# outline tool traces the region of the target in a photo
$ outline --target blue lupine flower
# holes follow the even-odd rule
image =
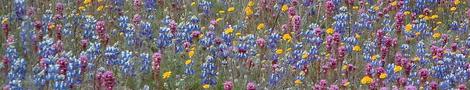
[[[308,61],[314,61],[318,60],[318,56],[317,58],[318,52],[318,46],[311,46],[310,51],[309,49],[309,54]]]
[[[66,76],[66,83],[67,85],[71,85],[80,84],[81,82],[80,77],[81,79],[81,75],[83,75],[80,70],[81,70],[80,68],[81,64],[80,66],[80,61],[76,58],[71,56],[71,52],[68,52],[65,57],[69,59],[67,59],[68,61]]]
[[[93,16],[89,15],[90,16],[85,16],[85,20],[82,28],[84,30],[83,35],[84,38],[89,40],[96,39],[97,39],[97,38],[96,34],[97,35],[95,31],[95,26],[96,20]]]
[[[417,12],[415,13],[420,14],[422,13],[422,9],[423,11],[424,9],[428,4],[426,4],[426,1],[428,0],[417,0],[415,3],[413,10],[413,12]]]
[[[413,29],[416,30],[421,33],[420,36],[416,36],[419,37],[430,36],[431,34],[432,33],[428,30],[428,26],[426,22],[427,21],[421,20],[419,20],[417,25],[413,25]],[[422,38],[417,38],[420,39]]]
[[[53,43],[53,39],[51,38],[48,37],[50,36],[45,36],[44,40],[39,43],[39,56],[43,57],[41,58],[46,58],[50,56],[54,56],[56,53],[56,52],[55,48],[52,47]]]
[[[455,31],[459,30],[460,25],[459,25],[457,21],[453,21],[450,25],[449,24],[450,30]]]
[[[186,64],[186,63],[185,61],[186,66],[185,64],[185,71],[184,71],[186,75],[193,75],[195,72],[194,68],[193,70],[192,68],[194,61],[192,61],[188,64]]]
[[[344,33],[346,30],[346,29],[350,28],[347,25],[349,21],[349,16],[346,12],[346,7],[341,7],[341,13],[338,14],[333,17],[333,19],[335,19],[334,25],[334,29],[338,32],[340,33]]]
[[[277,48],[277,45],[279,41],[278,41],[281,37],[279,34],[275,33],[271,33],[268,39],[268,47],[271,48]]]
[[[106,63],[109,65],[116,65],[120,63],[119,59],[118,61],[118,57],[120,54],[120,52],[118,48],[116,48],[117,43],[116,43],[112,46],[108,46],[105,51],[104,55],[106,59]]]
[[[26,6],[24,2],[26,1],[22,0],[15,0],[15,7],[14,5],[15,9],[16,18],[19,20],[23,20],[24,16],[25,16],[26,10],[25,8]]]
[[[222,57],[220,58],[225,58],[229,57],[229,53],[231,52],[229,52],[227,44],[224,43],[222,44],[217,47],[218,49],[217,56]]]
[[[237,57],[241,60],[246,59],[248,58],[247,51],[249,50],[248,46],[249,47],[245,42],[245,39],[240,37],[239,42],[237,47],[238,49]]]
[[[214,58],[211,56],[207,56],[207,58],[206,58],[204,63],[201,66],[201,71],[202,69],[201,76],[202,80],[201,82],[202,84],[206,84],[215,85],[216,83],[216,75],[217,75],[215,70],[217,69],[215,65],[215,58]]]
[[[368,62],[372,60],[371,59],[372,54],[376,53],[375,47],[376,48],[377,48],[375,43],[370,41],[366,41],[364,47],[363,51],[361,52],[363,52],[363,56],[364,60]]]
[[[124,28],[124,36],[126,41],[126,45],[129,46],[134,46],[134,45],[136,42],[135,35],[135,31],[136,31],[133,24],[128,23],[128,24],[126,28],[125,30]]]
[[[289,61],[290,64],[294,64],[301,60],[302,52],[301,50],[303,47],[302,43],[296,43],[298,44],[294,45],[293,52],[290,54],[293,56],[292,60]]]
[[[21,27],[20,38],[22,42],[21,44],[25,47],[22,47],[23,51],[22,53],[26,54],[26,53],[30,51],[30,48],[27,48],[27,46],[31,45],[29,44],[31,40],[33,35],[31,34],[33,34],[32,30],[33,32],[32,28],[32,24],[29,20],[25,20],[27,21],[23,21],[21,24]]]
[[[270,76],[269,81],[269,85],[272,86],[276,85],[277,83],[281,78],[280,74],[276,73],[272,73]]]
[[[365,13],[361,13],[363,14],[360,14],[360,17],[358,21],[356,23],[355,21],[355,26],[353,26],[360,30],[372,30],[372,22],[370,22],[371,18],[369,15],[370,14]],[[389,18],[385,18],[383,23],[391,23],[391,20]],[[383,24],[381,25],[385,25],[387,26],[391,24]]]
[[[128,27],[129,19],[127,16],[120,16],[118,19],[118,23],[119,21],[118,25],[120,29],[121,32],[124,32],[127,27]]]
[[[144,41],[145,40],[152,40],[153,38],[152,26],[151,25],[149,22],[143,22],[143,24],[141,24],[141,26],[142,30],[140,32],[141,36],[145,37]]]
[[[233,36],[230,34],[228,34],[222,33],[222,38],[225,43],[225,45],[226,43],[228,47],[232,46],[232,40]],[[470,41],[470,39],[468,40]],[[470,47],[470,44],[469,45]],[[470,42],[469,42],[469,43],[470,43]]]
[[[61,31],[61,34],[63,34],[63,36],[68,37],[72,36],[75,32],[72,31],[72,24],[70,23],[66,23]]]
[[[149,73],[151,69],[150,65],[151,67],[151,63],[150,56],[148,53],[141,53],[140,55],[141,61],[142,59],[141,64],[140,71],[144,73]]]
[[[157,5],[156,0],[145,0],[145,5],[146,11],[150,13],[152,11],[156,10]]]
[[[19,58],[14,60],[13,59],[12,65],[7,75],[9,82],[10,87],[8,88],[11,90],[23,90],[22,82],[25,78],[27,68],[26,70],[26,62],[23,58]]]
[[[99,54],[100,56],[101,50],[100,52],[101,47],[101,43],[97,42],[92,42],[89,44],[90,46],[86,51],[86,55],[87,55],[89,60],[91,61],[89,62],[94,62],[94,61],[98,56]]]
[[[46,74],[45,70],[40,68],[39,65],[40,64],[36,64],[33,68],[33,70],[32,68],[34,74],[33,77],[33,82],[35,86],[40,87],[44,87],[46,82],[45,77],[45,72]]]
[[[200,2],[199,1],[198,7],[203,10],[205,14],[209,14],[211,10],[210,10],[213,5],[212,6],[212,2],[204,0]]]
[[[209,47],[209,46],[214,44],[214,41],[213,41],[215,38],[214,34],[216,33],[213,32],[207,32],[207,33],[204,38],[203,38],[199,41],[199,45],[200,44],[204,47]]]
[[[124,8],[124,3],[125,5],[126,0],[112,0],[112,3],[114,7],[115,12],[120,13],[121,14],[123,10],[121,9]]]
[[[170,31],[170,28],[169,28],[165,26],[166,27],[160,27],[160,29],[159,36],[158,36],[156,44],[157,44],[157,47],[162,48],[170,46],[172,44],[172,40],[171,40],[173,36]]]
[[[119,66],[122,69],[120,70],[123,74],[124,75],[132,76],[136,73],[134,73],[134,69],[133,62],[131,60],[133,57],[133,52],[131,52],[127,50],[125,51],[121,51],[121,55],[120,56],[121,60]]]

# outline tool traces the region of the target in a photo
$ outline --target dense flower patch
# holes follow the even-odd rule
[[[4,90],[51,90],[85,89],[100,90],[196,90],[203,89],[228,90],[254,89],[278,90],[303,89],[326,90],[354,90],[358,89],[387,90],[444,90],[453,89],[466,90],[469,85],[470,69],[470,39],[469,35],[470,11],[468,1],[464,0],[2,0],[0,8],[1,31],[0,40],[1,45],[0,52],[0,84]]]

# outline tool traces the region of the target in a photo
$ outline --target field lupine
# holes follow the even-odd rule
[[[257,90],[289,90],[293,89],[334,90],[354,90],[358,89],[387,90],[446,90],[451,89],[466,90],[469,85],[470,69],[470,39],[468,30],[470,21],[470,5],[467,0],[2,0],[0,8],[1,31],[0,40],[1,45],[0,52],[1,57],[0,70],[0,84],[3,90],[64,90],[73,89],[112,90],[199,90],[203,89],[216,90]]]

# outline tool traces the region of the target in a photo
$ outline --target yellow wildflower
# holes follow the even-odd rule
[[[125,34],[122,32],[120,32],[119,35],[122,36]]]
[[[84,5],[89,4],[93,1],[91,0],[84,0],[83,4],[86,4]]]
[[[360,39],[362,37],[360,35],[356,33],[355,36],[356,39]]]
[[[191,63],[192,61],[193,60],[189,59],[185,61],[186,66],[187,65]]]
[[[442,36],[441,35],[439,32],[435,32],[437,33],[434,33],[432,37],[438,39]]]
[[[373,8],[376,12],[377,11],[380,9],[378,6],[373,6]]]
[[[55,28],[55,24],[51,23],[53,24],[49,24],[48,26],[48,30],[49,29],[51,30]]]
[[[377,59],[379,55],[374,55],[371,57],[372,61],[378,60]]]
[[[294,81],[295,84],[298,85],[302,84],[302,81],[297,79],[297,80]]]
[[[104,7],[105,6],[100,5],[102,6],[100,6],[95,10],[99,11],[102,11]]]
[[[190,51],[195,51],[195,49],[197,48],[194,47],[190,48]]]
[[[281,49],[277,49],[276,52],[276,54],[282,54],[283,52],[283,50]]]
[[[225,29],[224,33],[226,34],[230,34],[234,31],[233,28],[229,27],[230,28]]]
[[[249,16],[253,14],[253,9],[252,11],[251,7],[247,7],[246,6],[245,11],[246,16]]]
[[[79,9],[81,11],[85,11],[86,8],[84,6],[80,6]]]
[[[263,23],[259,23],[257,27],[258,30],[262,30],[265,29],[265,24]]]
[[[454,0],[454,4],[456,5],[460,4],[461,1],[459,0]]]
[[[234,7],[230,7],[226,10],[229,12],[234,12],[235,10],[235,8]]]
[[[361,79],[360,83],[361,81],[361,84],[370,84],[374,81],[373,80],[370,76],[365,76]]]
[[[450,10],[452,11],[454,11],[458,8],[454,7],[451,7]]]
[[[342,68],[342,70],[344,70],[348,69],[349,65],[343,65]]]
[[[385,73],[381,73],[379,76],[380,79],[385,79],[387,76],[387,74]]]
[[[190,58],[194,56],[194,51],[192,50],[188,52],[188,55]]]
[[[327,33],[331,35],[332,34],[334,33],[334,29],[332,28],[328,28],[326,31]]]
[[[196,6],[196,2],[192,2],[191,5],[192,6]]]
[[[241,34],[242,33],[238,32],[237,31],[236,36],[241,36]]]
[[[420,35],[420,32],[416,32],[415,35],[418,36]]]
[[[248,4],[249,8],[250,7],[254,6],[255,3],[253,1],[249,1]]]
[[[221,10],[217,12],[220,14],[224,14],[226,12],[222,10]]]
[[[413,61],[419,61],[421,59],[419,57],[415,57],[414,56]]]
[[[408,32],[410,32],[412,28],[412,25],[411,24],[407,24],[405,27],[405,31]]]
[[[404,15],[408,15],[412,13],[410,11],[406,11],[405,10]]]
[[[360,8],[357,6],[353,6],[353,8],[352,6],[353,10],[358,10]]]
[[[398,1],[395,1],[391,3],[391,6],[397,6],[398,5]]]
[[[281,9],[284,13],[285,12],[287,11],[289,7],[285,4],[284,4]]]
[[[428,16],[423,16],[425,17],[422,19],[427,20],[432,19]]]
[[[165,79],[169,78],[172,74],[172,72],[170,71],[166,71],[168,72],[164,72],[163,75],[163,79]]]
[[[291,48],[287,48],[287,52],[291,51],[293,49]]]
[[[358,45],[357,45],[353,47],[353,51],[360,52],[361,51],[361,47]]]
[[[436,15],[433,15],[432,14],[431,19],[436,19],[440,16]]]
[[[2,23],[3,24],[9,23],[8,22],[8,18],[3,18]]]
[[[306,59],[307,58],[309,54],[308,53],[304,53],[302,56],[303,59]]]
[[[204,84],[203,87],[205,89],[207,89],[211,86],[208,84]]]
[[[425,16],[421,14],[417,17],[422,18]]]
[[[219,22],[224,19],[222,18],[218,18],[217,17],[216,22]]]
[[[284,34],[282,37],[283,40],[290,42],[292,38],[290,34]]]
[[[395,66],[394,68],[394,72],[398,72],[402,70],[403,68],[400,66]]]

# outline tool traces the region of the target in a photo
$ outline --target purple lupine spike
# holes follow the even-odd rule
[[[467,88],[465,84],[460,84],[456,87],[460,90],[467,90]]]
[[[256,90],[256,84],[253,82],[249,82],[246,87],[246,90]]]
[[[331,0],[327,0],[329,1],[326,1],[324,6],[326,6],[326,10],[327,16],[332,16],[335,9],[335,5],[333,1]]]
[[[438,88],[438,83],[436,81],[432,81],[429,85],[429,86],[431,89],[432,90],[437,90]]]
[[[265,47],[266,42],[263,38],[259,38],[256,40],[256,44],[260,47],[262,48]]]
[[[101,85],[107,90],[113,90],[114,87],[116,83],[116,81],[112,71],[106,71],[102,74],[101,75],[101,83],[102,81]]]
[[[331,87],[328,87],[328,90],[340,90],[338,86],[339,85],[333,85],[335,84],[329,86]]]
[[[417,90],[416,86],[410,85],[406,86],[405,85],[405,90]]]
[[[142,20],[142,16],[140,14],[136,14],[134,15],[132,20],[134,24],[140,24],[141,20]],[[139,0],[139,1],[140,1],[141,0]]]
[[[429,70],[425,68],[423,68],[419,70],[418,73],[420,77],[422,80],[426,80],[430,74]]]
[[[226,81],[224,84],[224,90],[232,90],[233,88],[233,82],[231,81]]]
[[[157,52],[152,55],[153,60],[152,64],[152,68],[155,72],[159,72],[160,70],[160,63],[162,59],[162,56],[160,52]]]

